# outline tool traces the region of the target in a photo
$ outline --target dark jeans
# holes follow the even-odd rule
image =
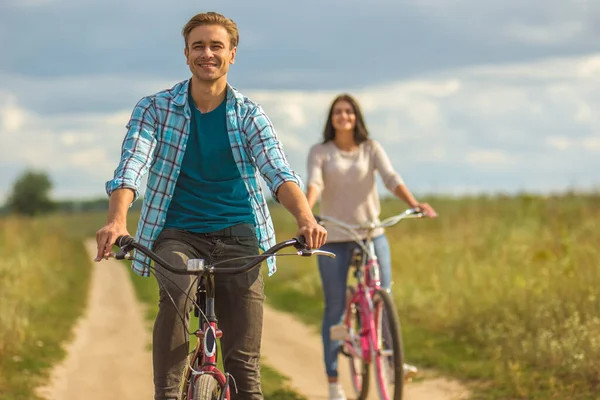
[[[221,347],[225,370],[234,376],[238,390],[237,396],[232,384],[231,399],[263,400],[260,381],[260,358],[264,295],[264,283],[259,267],[247,274],[215,276],[215,310],[219,326],[223,331]],[[153,333],[153,356],[155,400],[178,399],[183,370],[186,364],[189,348],[189,340],[188,331],[190,323],[190,316],[193,306],[183,293],[175,285],[189,293],[195,298],[195,278],[187,275],[175,275],[157,265],[159,272],[166,275],[170,281],[157,274],[160,285],[159,311],[155,321]],[[155,242],[153,248],[156,253],[174,266],[184,269],[189,258],[204,258],[208,264],[237,257],[259,254],[257,236],[218,236],[194,233],[172,229],[164,229]],[[246,261],[235,261],[222,263],[217,268],[237,267]],[[184,326],[168,294],[172,296],[181,314],[185,316],[186,322]]]

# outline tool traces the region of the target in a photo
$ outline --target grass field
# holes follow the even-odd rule
[[[35,400],[33,389],[44,381],[50,366],[64,356],[60,343],[69,339],[72,325],[84,309],[91,268],[81,241],[70,237],[65,227],[48,220],[35,220],[8,218],[0,220],[0,398],[4,400]]]
[[[478,399],[598,399],[600,374],[600,304],[598,290],[600,283],[599,252],[600,232],[595,227],[600,221],[600,196],[565,196],[544,199],[528,196],[510,198],[430,199],[441,217],[434,220],[407,220],[387,231],[392,248],[394,293],[402,320],[407,359],[422,367],[433,367],[472,382]],[[279,260],[279,272],[265,283],[268,300],[279,308],[293,311],[316,327],[321,323],[322,297],[316,260],[288,258]],[[293,220],[279,207],[272,209],[280,239],[295,234]],[[403,210],[399,201],[388,201],[383,204],[382,218]]]
[[[475,399],[600,399],[600,302],[598,291],[600,284],[599,252],[600,231],[594,227],[600,222],[600,196],[565,196],[542,198],[529,196],[455,199],[429,199],[441,216],[434,220],[408,220],[388,230],[394,267],[394,294],[401,317],[408,361],[422,367],[432,367],[473,384]],[[0,399],[30,399],[30,388],[43,377],[45,368],[62,355],[57,343],[68,334],[70,325],[83,308],[89,273],[88,263],[80,239],[92,236],[103,221],[105,214],[52,216],[45,220],[0,219],[0,258]],[[275,307],[293,312],[318,329],[322,310],[322,293],[315,259],[289,257],[278,260],[278,273],[266,280],[267,301]],[[279,240],[295,235],[294,220],[279,206],[273,205],[272,212]],[[285,378],[266,368],[265,377],[274,387],[265,386],[275,399],[295,398],[285,392]],[[403,210],[399,201],[385,201],[382,218]],[[134,232],[136,215],[132,215],[129,229]]]

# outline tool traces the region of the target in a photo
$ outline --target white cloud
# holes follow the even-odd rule
[[[546,143],[551,147],[558,150],[565,150],[571,148],[573,144],[572,140],[566,137],[558,136],[555,136],[547,138]]]
[[[556,136],[548,138],[547,141],[548,146],[558,150],[564,151],[568,150],[583,151],[591,152],[592,153],[600,151],[600,135],[590,135],[579,138],[571,138],[560,136]],[[577,161],[581,162],[584,160],[579,160]]]
[[[600,107],[600,93],[596,90],[600,77],[600,54],[501,66],[485,66],[452,71],[351,91],[361,104],[372,136],[383,144],[396,168],[415,191],[500,190],[556,190],[577,185],[588,187],[600,184],[596,173],[600,168],[600,120],[594,111]],[[0,164],[16,166],[34,165],[47,168],[56,177],[57,193],[72,193],[76,180],[78,193],[102,196],[104,181],[111,177],[119,156],[119,149],[133,104],[142,96],[168,86],[163,82],[140,80],[131,85],[130,78],[104,78],[97,81],[106,85],[98,90],[107,94],[130,83],[129,106],[110,112],[64,112],[50,115],[26,109],[28,94],[22,100],[13,92],[0,94]],[[276,127],[293,167],[305,176],[305,159],[309,147],[320,141],[328,107],[339,91],[288,91],[244,90],[245,94],[262,105]],[[39,85],[32,79],[30,89],[38,87],[38,95],[50,102],[63,83]],[[5,195],[14,175],[0,179],[0,196]],[[79,93],[84,100],[88,92],[83,90]],[[72,102],[77,105],[78,97],[73,94]]]
[[[62,0],[8,0],[8,3],[5,5],[16,7],[35,7],[46,6],[46,5],[59,3]]]
[[[492,1],[462,0],[437,1],[413,0],[415,6],[421,7],[439,24],[455,27],[459,32],[465,35],[476,33],[479,37],[493,43],[499,43],[508,40],[518,43],[543,46],[556,46],[573,44],[592,43],[598,38],[598,32],[595,28],[597,19],[600,15],[600,4],[594,0],[572,0],[568,1],[534,0],[525,1],[519,0]]]
[[[587,137],[582,140],[582,144],[585,149],[595,152],[600,152],[600,136],[589,136],[591,137]]]
[[[6,135],[14,134],[21,130],[27,118],[26,112],[16,106],[15,98],[9,94],[0,92],[0,131],[5,132]]]
[[[500,165],[500,166],[512,164],[515,162],[515,158],[507,153],[502,151],[485,149],[479,149],[477,150],[473,150],[468,152],[466,158],[467,163],[471,164],[476,167],[484,166],[489,165]]]
[[[554,24],[540,24],[536,25],[521,23],[511,23],[506,28],[506,36],[528,43],[543,45],[549,45],[564,44],[580,37],[586,32],[586,27],[583,21],[579,20],[565,21]]]
[[[408,182],[429,190],[455,190],[460,187],[487,189],[519,190],[529,186],[536,190],[564,189],[575,184],[587,187],[600,184],[598,177],[582,165],[600,165],[592,153],[599,147],[596,132],[600,132],[600,120],[593,111],[600,106],[600,93],[596,90],[600,77],[600,53],[580,57],[562,58],[500,66],[483,66],[450,71],[413,80],[366,88],[352,92],[361,104],[373,137],[382,142],[400,172],[406,171]],[[302,95],[298,92],[262,91],[260,98],[265,108],[272,116],[277,128],[304,138],[303,142],[294,142],[293,165],[304,171],[304,157],[310,146],[319,140],[328,104],[339,93],[333,91]],[[308,117],[304,126],[294,125],[282,115],[282,104],[302,108]],[[491,167],[496,172],[493,177],[486,175]],[[464,179],[473,184],[457,184]]]
[[[0,200],[5,197],[17,173],[26,168],[40,169],[48,172],[55,184],[55,194],[59,196],[71,195],[75,196],[102,195],[104,182],[116,167],[115,162],[127,119],[122,112],[113,115],[91,114],[79,114],[43,116],[25,109],[11,100],[0,102],[0,165],[10,166],[12,174],[3,174],[0,180]]]

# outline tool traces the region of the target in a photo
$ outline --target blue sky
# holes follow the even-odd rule
[[[117,165],[125,123],[138,99],[190,77],[183,57],[182,26],[195,12],[215,10],[232,17],[239,25],[241,38],[236,63],[230,71],[230,82],[265,108],[282,140],[293,167],[305,176],[305,158],[310,145],[319,141],[327,107],[336,94],[347,91],[355,95],[362,104],[371,136],[383,143],[397,170],[415,192],[461,193],[529,190],[543,192],[600,186],[600,116],[600,25],[600,3],[589,0],[555,1],[397,0],[280,2],[275,0],[178,2],[150,0],[2,0],[0,10],[0,201],[4,200],[15,178],[27,165],[49,171],[58,197],[90,197],[103,195],[103,186]]]

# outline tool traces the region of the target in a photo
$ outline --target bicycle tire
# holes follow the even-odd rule
[[[210,374],[204,374],[199,377],[196,381],[194,385],[194,389],[193,400],[219,400],[221,396],[222,391],[218,381]]]
[[[388,400],[402,400],[403,396],[404,380],[404,373],[403,369],[404,361],[403,347],[400,320],[391,296],[386,290],[380,289],[373,294],[373,303],[375,307],[376,329],[377,330],[378,350],[374,360],[376,377],[376,381],[379,393],[381,399]],[[393,352],[390,362],[386,365],[387,355],[385,359],[382,353],[391,351]],[[394,390],[388,390],[387,383],[390,383]],[[385,349],[381,348],[385,345]]]
[[[182,374],[182,385],[180,395],[181,400],[193,400],[194,386],[194,377],[189,369],[190,367],[196,371],[200,362],[201,355],[195,358],[196,350],[192,349],[188,354],[187,361],[189,364],[189,366],[186,365]]]
[[[352,357],[349,353],[342,351],[342,353],[347,357],[349,362],[352,385],[358,400],[363,400],[367,398],[369,387],[369,382],[370,368],[368,363],[362,358],[358,358]],[[347,306],[346,311],[347,315],[350,315],[350,318],[344,318],[348,332],[354,331],[358,332],[362,332],[362,322],[360,314],[360,307],[357,303],[352,303],[352,299],[356,290],[352,287],[347,287]],[[364,353],[362,347],[359,347],[362,355]],[[353,322],[357,324],[354,328],[352,325]],[[359,342],[362,343],[359,336],[358,338]]]

